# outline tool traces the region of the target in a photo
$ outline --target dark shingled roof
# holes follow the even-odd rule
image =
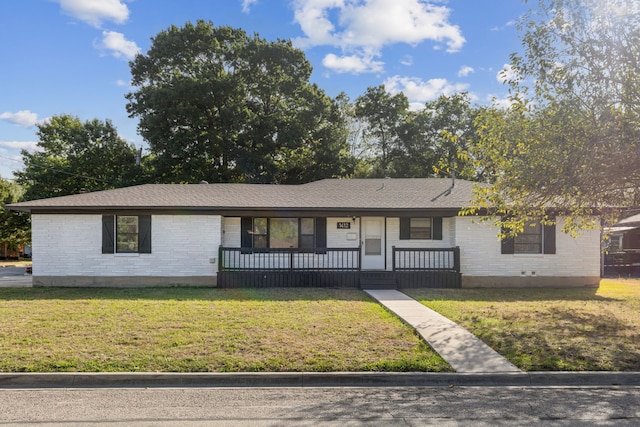
[[[299,185],[241,184],[150,184],[25,202],[8,205],[9,209],[33,212],[46,211],[85,211],[127,209],[151,210],[166,209],[225,211],[262,210],[358,210],[363,211],[404,209],[455,210],[468,205],[472,197],[472,189],[475,183],[457,179],[452,189],[452,179],[413,178],[409,179],[327,179]]]

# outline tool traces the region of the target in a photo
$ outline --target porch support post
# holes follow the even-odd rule
[[[461,266],[460,265],[460,248],[461,247],[457,246],[453,248],[454,252],[454,268],[457,273],[460,273]]]
[[[395,245],[393,246],[392,247],[392,271],[396,271],[396,249]]]

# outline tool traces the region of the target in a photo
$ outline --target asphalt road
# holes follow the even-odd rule
[[[19,267],[4,267],[0,268],[0,287],[27,287],[32,285],[32,279],[31,275],[25,274],[25,266]]]
[[[619,387],[486,387],[288,388],[132,388],[0,390],[0,426],[156,426],[317,426],[467,426],[578,426],[583,425],[640,426],[640,387]]]

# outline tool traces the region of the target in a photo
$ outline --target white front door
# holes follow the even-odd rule
[[[385,270],[385,252],[384,217],[363,217],[362,220],[362,269],[367,270]]]

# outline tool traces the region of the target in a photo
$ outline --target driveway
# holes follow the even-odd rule
[[[19,267],[6,267],[0,268],[0,287],[32,287],[32,276],[29,274],[25,274],[25,266]]]

